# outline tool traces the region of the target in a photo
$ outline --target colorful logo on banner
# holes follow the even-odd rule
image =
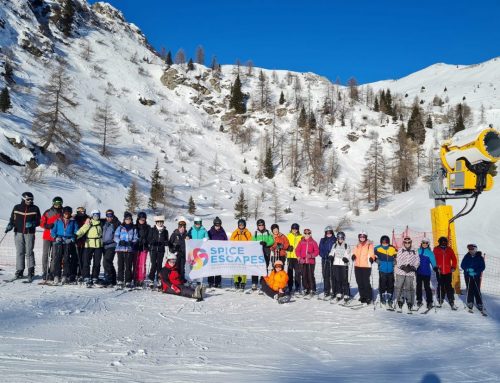
[[[195,248],[190,254],[189,261],[190,265],[191,265],[193,270],[198,270],[200,269],[208,263],[208,255],[205,249],[199,248]]]

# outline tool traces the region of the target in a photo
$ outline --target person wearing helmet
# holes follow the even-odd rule
[[[287,235],[287,238],[289,242],[289,246],[287,252],[287,258],[288,266],[287,271],[289,279],[288,280],[288,289],[291,294],[300,293],[301,282],[300,271],[300,266],[296,255],[294,251],[300,242],[302,238],[302,234],[300,232],[300,228],[298,223],[292,223],[290,231]]]
[[[216,217],[213,221],[213,225],[208,232],[209,238],[211,240],[227,241],[228,239],[226,232],[222,226],[222,222],[220,218]],[[222,279],[222,275],[212,276],[208,277],[208,284],[210,288],[214,287],[219,289],[221,287]]]
[[[78,283],[83,281],[82,277],[83,265],[83,255],[85,247],[85,237],[80,237],[82,238],[77,238],[76,244],[77,262],[73,266],[73,270],[72,275],[76,275]],[[76,214],[75,218],[74,218],[77,224],[79,229],[83,226],[89,217],[86,213],[85,207],[78,207],[76,210]]]
[[[425,290],[427,307],[428,309],[432,308],[433,304],[433,299],[432,290],[430,284],[431,277],[433,269],[437,270],[435,258],[434,254],[430,248],[430,240],[424,237],[421,242],[420,246],[418,250],[418,254],[420,259],[420,264],[417,270],[416,283],[416,287],[417,305],[419,308],[422,304],[422,284]]]
[[[204,287],[197,285],[196,288],[184,285],[184,281],[180,273],[177,263],[178,259],[176,254],[168,254],[165,266],[161,270],[160,275],[162,290],[163,293],[181,296],[195,299],[202,302],[204,293]]]
[[[310,294],[312,297],[316,292],[316,284],[314,276],[315,263],[315,259],[319,254],[319,248],[317,242],[313,239],[311,230],[306,228],[304,231],[304,235],[297,247],[295,251],[301,265],[301,269],[304,291],[304,295]]]
[[[33,202],[34,200],[32,192],[24,192],[22,195],[22,200],[20,204],[15,205],[11,213],[9,221],[5,230],[5,234],[14,229],[14,236],[16,251],[16,267],[15,278],[22,278],[26,264],[26,258],[28,265],[28,281],[31,282],[34,276],[35,261],[34,254],[34,246],[36,227],[40,225],[41,216],[39,208]]]
[[[116,243],[114,240],[114,235],[116,230],[120,225],[119,219],[115,215],[113,209],[108,209],[105,213],[105,220],[103,224],[103,239],[104,253],[103,257],[104,279],[104,286],[115,286],[117,282],[116,279],[116,270],[114,266],[114,260],[116,247]]]
[[[324,283],[324,297],[325,299],[330,297],[334,289],[333,266],[333,258],[329,257],[330,252],[336,241],[336,238],[332,226],[329,225],[325,227],[324,232],[325,233],[324,237],[320,239],[319,248],[319,254],[321,258],[322,264],[322,272]]]
[[[92,210],[91,215],[77,233],[77,238],[81,238],[85,237],[85,246],[82,259],[82,278],[87,287],[91,287],[98,282],[99,275],[102,256],[102,249],[103,245],[102,236],[102,224],[100,218],[100,210]],[[90,274],[90,268],[91,262],[93,263],[92,274]]]
[[[193,225],[189,230],[187,234],[187,238],[190,239],[200,240],[207,241],[209,238],[208,233],[204,226],[203,227],[202,219],[199,217],[194,217],[193,221]],[[203,279],[200,279],[196,281],[197,284],[201,284],[202,280]],[[190,265],[189,268],[190,270]]]
[[[395,295],[397,299],[398,309],[401,311],[404,304],[406,301],[408,312],[411,312],[414,302],[415,296],[414,283],[416,272],[420,264],[420,259],[416,251],[412,247],[412,239],[406,236],[403,241],[403,246],[398,250],[395,271],[396,278],[395,283]]]
[[[381,304],[385,305],[388,303],[391,309],[393,305],[394,283],[394,263],[396,258],[397,252],[396,248],[390,244],[390,239],[388,235],[383,235],[380,240],[380,245],[375,246],[374,251],[376,259],[378,263],[379,275],[379,292]]]
[[[43,235],[42,258],[43,278],[45,281],[53,279],[51,274],[52,266],[52,262],[49,257],[52,253],[52,247],[54,240],[51,236],[50,232],[54,225],[55,221],[62,216],[62,207],[63,201],[61,197],[54,197],[52,201],[52,207],[48,209],[42,214],[40,222],[40,227],[44,229]]]
[[[139,212],[137,217],[136,224],[136,228],[138,235],[138,240],[136,244],[136,252],[134,268],[134,276],[135,286],[138,287],[143,286],[146,275],[146,267],[147,257],[149,249],[149,241],[151,228],[147,222],[147,214],[144,212]]]
[[[288,276],[284,269],[284,265],[283,261],[278,259],[274,264],[271,273],[267,276],[263,277],[262,282],[262,287],[261,289],[263,293],[272,298],[278,300],[279,303],[285,303],[285,299],[286,294],[285,290],[288,284]]]
[[[361,231],[358,235],[358,243],[353,252],[351,258],[354,262],[355,272],[355,276],[358,287],[360,297],[359,299],[361,303],[371,304],[373,297],[372,287],[370,282],[371,270],[371,266],[375,260],[374,249],[373,243],[368,240],[367,234],[365,231]]]
[[[266,271],[269,267],[270,259],[271,247],[274,243],[274,239],[272,234],[266,228],[264,219],[257,219],[257,229],[252,239],[254,241],[259,242],[262,247],[266,263]],[[252,276],[252,290],[255,291],[258,289],[259,276]]]
[[[467,289],[467,293],[466,300],[469,311],[473,311],[474,300],[479,311],[483,312],[483,303],[480,289],[481,283],[481,275],[485,268],[485,262],[481,252],[477,250],[477,244],[468,244],[467,247],[468,252],[465,255],[461,263],[461,267],[463,271]]]
[[[452,248],[448,244],[448,239],[445,237],[439,237],[438,244],[433,250],[435,257],[438,270],[436,272],[438,284],[437,292],[436,292],[438,303],[438,307],[441,307],[443,303],[445,295],[447,296],[448,302],[452,308],[455,308],[454,301],[454,291],[452,285],[452,275],[457,267],[457,258]]]
[[[54,224],[54,226],[51,230],[51,235],[54,240],[54,271],[53,269],[55,286],[60,283],[63,285],[70,282],[72,278],[71,273],[72,269],[71,265],[75,262],[76,254],[75,246],[76,234],[78,231],[78,226],[76,222],[72,217],[73,212],[71,206],[65,206],[63,209],[63,215]],[[62,278],[61,280],[61,266],[63,263]]]
[[[272,254],[271,259],[271,264],[274,264],[275,261],[279,259],[285,264],[287,252],[289,248],[289,242],[286,235],[282,234],[280,231],[278,224],[272,224],[271,227],[271,231],[273,236],[274,242],[270,249]]]
[[[345,241],[345,232],[339,231],[336,237],[336,242],[330,251],[329,258],[333,258],[333,272],[334,278],[333,289],[333,295],[338,302],[343,298],[346,303],[350,300],[350,288],[348,276],[349,260],[351,257],[351,250]]]
[[[120,226],[116,230],[114,236],[114,240],[117,245],[116,250],[117,261],[118,265],[117,280],[118,289],[123,289],[125,283],[125,287],[130,289],[132,287],[133,273],[133,268],[135,257],[135,250],[138,239],[138,233],[133,221],[131,212],[125,212],[123,221]]]
[[[231,241],[252,241],[252,236],[250,232],[246,227],[246,220],[241,218],[237,221],[238,226],[236,230],[234,230],[230,238]],[[235,290],[244,290],[246,285],[247,277],[246,275],[233,275],[234,285]]]
[[[150,248],[150,260],[151,264],[148,278],[151,288],[154,288],[156,282],[158,287],[160,284],[160,270],[161,272],[165,252],[165,248],[169,245],[169,233],[164,224],[166,218],[162,215],[153,217],[155,224],[151,227],[149,240]]]
[[[187,229],[186,231],[187,222],[184,217],[180,217],[178,221],[178,228],[174,230],[170,238],[169,243],[169,252],[177,254],[177,263],[179,272],[182,279],[184,283],[186,282],[185,273],[186,253],[186,249]]]

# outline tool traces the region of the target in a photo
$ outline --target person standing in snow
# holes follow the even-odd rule
[[[170,238],[169,243],[169,252],[177,254],[177,264],[180,275],[180,277],[185,284],[186,280],[185,275],[186,251],[186,244],[185,242],[187,238],[186,223],[186,219],[183,217],[179,217],[178,222],[178,228],[174,230]]]
[[[393,305],[394,283],[394,263],[397,255],[397,251],[390,243],[389,236],[383,235],[380,240],[380,244],[374,248],[374,254],[378,263],[379,275],[379,292],[381,303],[384,305],[388,303],[391,308]]]
[[[64,285],[69,282],[71,278],[71,266],[76,256],[76,251],[75,247],[76,235],[78,231],[78,226],[76,222],[72,217],[72,209],[69,205],[63,208],[63,215],[54,224],[54,226],[51,230],[51,237],[54,238],[54,263],[53,261],[54,269],[54,284],[59,284],[60,281]],[[63,263],[62,280],[61,279],[61,266]]]
[[[350,248],[345,241],[345,233],[341,231],[337,233],[336,239],[336,243],[333,245],[329,255],[329,258],[333,259],[333,269],[334,281],[333,286],[334,288],[333,292],[338,302],[343,298],[346,303],[350,298],[350,289],[348,275],[349,260],[351,256],[351,252]]]
[[[146,267],[147,257],[149,249],[149,241],[151,228],[147,222],[147,214],[144,212],[139,212],[136,222],[136,228],[138,235],[138,240],[136,244],[136,253],[134,263],[134,279],[136,287],[142,286],[146,277]]]
[[[355,270],[355,276],[360,296],[360,302],[370,304],[373,298],[372,285],[371,287],[370,278],[372,269],[371,268],[374,261],[375,260],[374,249],[372,242],[368,241],[367,232],[361,231],[358,235],[358,243],[354,250],[351,258],[354,262]]]
[[[160,270],[161,272],[166,247],[169,246],[169,233],[164,224],[165,218],[162,214],[161,216],[155,216],[154,219],[155,225],[151,227],[149,240],[150,246],[150,258],[151,266],[148,278],[152,286],[154,287],[154,281],[157,280],[159,286],[160,281],[159,276]]]
[[[413,248],[412,250],[412,239],[406,236],[403,241],[403,247],[398,251],[395,271],[396,277],[395,288],[395,292],[399,309],[402,309],[405,300],[410,313],[414,304],[415,295],[414,284],[416,271],[420,264],[420,260],[419,256]]]
[[[278,259],[274,264],[273,269],[269,276],[263,277],[262,282],[262,292],[271,298],[279,300],[281,304],[282,303],[281,299],[284,299],[286,293],[285,290],[288,284],[288,277],[287,273],[283,270],[284,266],[283,261]]]
[[[417,306],[419,307],[423,304],[422,293],[422,284],[426,294],[426,301],[428,309],[432,308],[433,304],[433,298],[430,283],[431,278],[432,270],[437,270],[435,258],[434,254],[430,248],[430,242],[428,238],[424,238],[421,242],[418,252],[420,260],[420,264],[417,270],[416,282],[416,286]]]
[[[234,230],[230,238],[231,241],[252,241],[252,236],[250,232],[246,227],[246,220],[242,219],[238,219],[238,226],[236,230]],[[233,275],[234,282],[234,286],[236,290],[240,289],[244,290],[246,285],[247,277],[246,275]]]
[[[451,284],[452,280],[452,275],[457,266],[457,258],[452,248],[448,246],[448,239],[445,237],[440,237],[438,241],[438,246],[435,247],[433,251],[435,257],[438,270],[437,275],[438,286],[437,291],[438,306],[441,307],[443,303],[446,294],[449,303],[452,308],[455,308],[454,301],[454,292]]]
[[[329,257],[332,248],[336,242],[336,238],[334,234],[333,228],[330,226],[326,226],[324,230],[325,234],[323,238],[321,238],[319,245],[319,254],[321,258],[322,264],[322,272],[324,283],[324,297],[329,298],[335,289],[334,283],[333,268],[333,257]]]
[[[76,243],[76,250],[77,254],[76,263],[73,264],[73,270],[72,274],[77,277],[78,282],[82,282],[83,266],[83,255],[85,247],[85,237],[80,237],[82,238],[77,238]],[[85,207],[78,207],[76,210],[75,220],[77,224],[79,229],[83,226],[89,217],[86,213]]]
[[[295,251],[301,265],[303,286],[304,288],[304,295],[310,294],[312,297],[316,292],[316,284],[314,275],[315,263],[315,259],[319,254],[319,248],[317,242],[311,237],[312,233],[310,229],[304,229],[304,235],[297,247]]]
[[[117,245],[115,250],[116,251],[118,267],[117,280],[118,288],[123,288],[124,284],[126,288],[132,288],[133,270],[132,270],[135,257],[134,249],[136,248],[136,244],[138,240],[138,233],[132,219],[132,214],[129,212],[124,212],[124,219],[122,223],[116,230],[114,235],[114,239]]]
[[[36,227],[40,225],[41,216],[38,206],[34,205],[34,198],[32,192],[23,192],[21,204],[15,205],[10,216],[9,222],[5,230],[5,234],[14,229],[14,234],[16,250],[16,267],[15,278],[21,278],[24,272],[26,258],[28,265],[28,281],[31,282],[34,276],[35,261],[34,252],[34,247]]]
[[[273,265],[278,259],[282,261],[284,266],[286,258],[287,251],[289,247],[289,242],[286,236],[280,232],[278,224],[271,224],[271,230],[273,237],[274,242],[270,249],[272,254],[271,259]]]
[[[483,306],[482,297],[480,289],[481,283],[481,274],[485,269],[485,262],[481,252],[477,250],[477,245],[473,244],[468,244],[467,247],[468,251],[463,258],[461,263],[461,267],[464,272],[464,276],[467,288],[467,296],[466,298],[468,310],[473,310],[474,300],[479,311],[483,311]]]
[[[53,266],[52,261],[49,266],[49,255],[51,254],[54,241],[50,233],[53,227],[56,220],[62,216],[62,209],[63,199],[60,197],[54,197],[52,201],[53,206],[44,212],[41,218],[40,223],[40,227],[44,228],[43,237],[42,259],[43,275],[43,279],[46,281],[52,279],[51,272]]]
[[[264,256],[266,263],[266,272],[268,271],[270,259],[271,247],[274,243],[274,239],[271,233],[266,229],[265,222],[263,219],[258,219],[257,222],[257,230],[256,230],[252,240],[259,242],[262,247]],[[257,276],[252,276],[252,290],[255,291],[258,289],[258,285],[259,277]]]
[[[184,285],[184,283],[177,265],[177,258],[176,254],[168,254],[165,266],[161,270],[160,275],[162,290],[163,293],[186,297],[189,298],[193,298],[199,301],[203,301],[204,289],[201,285],[197,285],[196,288]]]
[[[187,234],[187,238],[190,239],[207,241],[209,238],[207,230],[205,228],[202,223],[202,219],[199,217],[194,217],[193,224],[193,225],[189,230]],[[196,281],[197,284],[201,284],[202,280],[203,279],[200,279]],[[191,265],[189,265],[190,270],[191,269]]]
[[[287,251],[287,257],[288,267],[287,271],[289,279],[288,280],[288,288],[291,293],[299,293],[301,286],[301,280],[300,265],[297,257],[295,251],[303,236],[300,232],[300,225],[294,222],[291,226],[290,232],[287,236],[289,243],[289,247]]]
[[[91,216],[77,232],[77,238],[85,237],[85,249],[83,255],[82,268],[83,266],[82,274],[83,280],[87,287],[91,287],[95,284],[97,284],[100,270],[100,266],[102,255],[102,248],[103,244],[102,239],[102,224],[100,218],[100,210],[94,210],[91,212]],[[93,259],[92,276],[92,280],[90,273],[90,264]]]
[[[114,266],[114,260],[116,247],[116,243],[114,240],[114,236],[116,229],[121,225],[118,219],[115,215],[113,209],[108,209],[105,214],[106,216],[105,221],[103,225],[103,245],[104,247],[103,264],[105,278],[104,279],[104,284],[107,285],[115,286],[117,282],[116,277],[116,270]]]
[[[222,226],[222,222],[220,218],[216,217],[213,221],[213,225],[208,232],[209,239],[212,240],[227,241],[228,239],[226,232]],[[222,287],[221,286],[222,280],[222,275],[212,276],[208,277],[208,285],[211,289],[213,287],[218,288]]]

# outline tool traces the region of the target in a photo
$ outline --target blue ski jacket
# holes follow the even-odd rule
[[[418,250],[420,260],[420,264],[417,270],[417,275],[427,276],[431,276],[433,267],[436,267],[436,263],[435,256],[432,250],[428,247],[426,248],[420,247]]]

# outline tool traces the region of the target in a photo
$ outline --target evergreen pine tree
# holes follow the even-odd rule
[[[380,95],[380,99],[379,108],[381,112],[386,113],[387,109],[386,101],[385,90],[382,90]]]
[[[66,0],[63,6],[61,17],[61,30],[64,34],[66,37],[70,36],[72,30],[72,26],[74,19],[75,11],[73,3],[73,0]]]
[[[392,97],[391,94],[390,89],[387,89],[385,96],[386,111],[385,113],[389,115],[393,115]]]
[[[315,116],[313,112],[311,112],[309,117],[308,126],[310,131],[314,131],[316,129],[317,125]]]
[[[270,179],[274,178],[275,172],[272,160],[272,151],[270,146],[267,147],[264,163],[264,167],[263,171],[264,175],[265,176]]]
[[[190,58],[190,61],[189,59],[187,70],[190,71],[191,71],[195,69],[194,64],[192,58]]]
[[[11,104],[9,91],[7,87],[4,87],[0,93],[0,111],[4,113],[9,109],[12,108],[12,104]]]
[[[135,180],[133,180],[130,186],[125,200],[126,204],[126,210],[134,214],[137,210],[139,205],[139,200],[137,192],[137,185]]]
[[[380,111],[379,100],[378,102],[378,98],[376,95],[374,103],[374,110],[375,112],[379,112]]]
[[[3,75],[7,83],[12,83],[14,82],[13,73],[14,72],[12,64],[11,65],[10,61],[6,60],[5,63],[4,67],[4,71]]]
[[[190,196],[188,203],[188,213],[192,215],[194,215],[196,211],[196,205],[194,200],[192,196]]]
[[[153,210],[155,210],[159,203],[165,203],[165,190],[164,186],[162,182],[163,178],[160,174],[159,167],[159,163],[157,159],[154,169],[151,174],[151,183],[150,196],[148,202],[148,207]]]
[[[425,124],[425,126],[427,129],[431,129],[433,128],[433,124],[432,119],[430,114],[429,114]]]
[[[248,218],[249,214],[248,203],[245,197],[245,195],[243,189],[241,189],[238,200],[237,201],[234,206],[235,214],[235,219],[239,219],[244,218],[244,219]]]
[[[230,104],[230,108],[234,109],[237,114],[242,114],[246,112],[246,108],[244,95],[241,89],[242,84],[241,83],[240,79],[239,74],[238,74],[233,85],[231,95]]]
[[[304,106],[302,106],[297,123],[299,128],[305,128],[307,123],[307,114]]]
[[[417,99],[414,103],[409,121],[408,122],[408,127],[407,131],[408,137],[412,139],[416,143],[420,145],[425,142],[425,137],[426,133],[421,110],[418,104]]]
[[[280,96],[279,100],[279,104],[282,105],[286,102],[283,91],[282,90]]]
[[[171,51],[167,51],[169,52],[167,53],[165,61],[168,66],[169,66],[173,65],[173,61]]]
[[[456,107],[455,116],[455,123],[453,127],[453,132],[454,134],[460,131],[465,130],[464,115],[464,109],[463,105],[459,103]]]

